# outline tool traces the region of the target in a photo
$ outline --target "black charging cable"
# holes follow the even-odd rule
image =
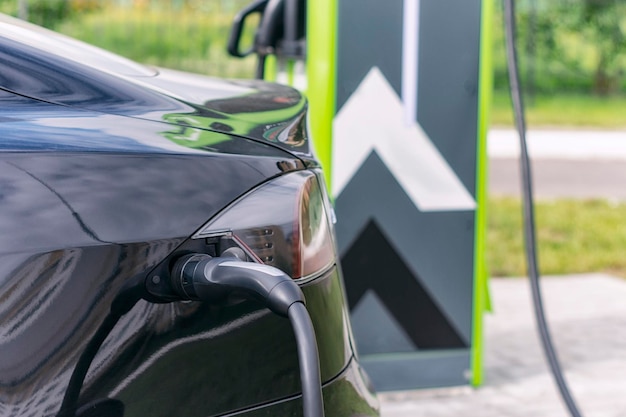
[[[263,264],[241,261],[246,257],[241,249],[232,248],[218,258],[203,254],[189,254],[178,259],[172,268],[171,283],[175,291],[181,299],[202,301],[217,304],[225,303],[228,299],[237,298],[252,299],[258,301],[278,315],[289,318],[295,335],[298,353],[302,391],[304,417],[324,417],[319,359],[314,328],[305,305],[305,298],[299,286],[287,275],[279,269]]]
[[[78,403],[81,390],[90,365],[107,337],[121,318],[132,309],[134,305],[146,295],[143,276],[137,276],[128,280],[113,299],[109,312],[85,347],[74,368],[64,395],[60,409],[55,417],[77,417],[97,415],[124,416],[124,406],[120,401],[109,399],[103,399],[79,408]]]
[[[520,140],[520,155],[523,198],[524,230],[527,267],[530,279],[535,316],[544,351],[553,376],[562,398],[572,417],[582,416],[570,392],[562,371],[551,337],[544,310],[539,282],[539,271],[537,258],[536,237],[536,229],[534,217],[534,209],[531,168],[527,147],[525,113],[520,84],[516,46],[515,9],[514,0],[503,0],[504,8],[507,60],[511,95],[515,117],[515,121]]]

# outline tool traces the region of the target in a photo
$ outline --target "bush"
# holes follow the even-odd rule
[[[533,0],[536,5],[533,9],[529,0],[518,0],[517,17],[518,50],[524,84],[531,90],[538,93],[551,94],[558,92],[582,92],[603,95],[618,93],[625,87],[626,59],[626,2],[619,0]],[[499,89],[507,88],[507,82],[502,10],[499,9],[496,16],[495,45],[495,87]]]

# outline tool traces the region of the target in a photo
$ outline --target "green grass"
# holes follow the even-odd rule
[[[602,97],[580,94],[556,94],[551,96],[541,95],[532,100],[526,99],[525,105],[526,107],[528,127],[532,129],[536,127],[583,127],[609,129],[619,129],[626,128],[626,96]],[[504,91],[495,91],[493,98],[492,111],[490,116],[492,125],[499,126],[513,126],[513,116],[509,93]]]
[[[232,78],[252,78],[255,61],[254,57],[243,59],[233,58],[227,55],[226,46],[232,19],[232,14],[220,12],[209,13],[185,9],[154,8],[150,9],[110,7],[78,16],[65,21],[56,26],[55,30],[145,64]],[[248,46],[252,34],[247,30],[243,44]]]
[[[555,200],[553,201],[538,201],[536,205],[536,215],[540,270],[542,274],[551,275],[591,272],[604,272],[626,277],[626,203],[613,203],[602,200]],[[522,276],[526,274],[522,235],[521,205],[519,199],[509,198],[492,198],[489,202],[488,210],[489,222],[488,227],[487,250],[488,263],[491,276]]]

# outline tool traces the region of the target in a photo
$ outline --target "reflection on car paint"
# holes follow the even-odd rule
[[[174,240],[156,243],[103,249],[93,248],[73,249],[29,256],[25,259],[22,254],[1,256],[2,262],[20,259],[24,261],[6,275],[1,287],[5,297],[0,315],[0,330],[5,338],[1,339],[0,347],[3,353],[0,357],[0,403],[4,408],[3,415],[50,415],[57,410],[66,387],[78,347],[86,345],[88,335],[98,326],[99,313],[110,309],[111,295],[124,284],[124,277],[136,273],[156,262],[172,250],[179,242]],[[107,341],[108,346],[101,352],[105,355],[123,351],[123,345],[128,343],[130,337],[138,337],[140,328],[144,327],[152,306],[147,304],[141,309],[136,309],[134,314],[128,317],[124,326],[120,326],[121,333]],[[136,265],[137,254],[145,255],[145,265]],[[102,266],[98,275],[93,277],[94,263],[98,263]]]
[[[217,81],[212,82],[206,77],[186,76],[198,82],[195,86],[180,73],[166,69],[151,77],[114,74],[110,71],[101,71],[91,66],[57,55],[53,51],[37,48],[33,42],[23,43],[16,39],[0,37],[0,88],[8,92],[17,92],[21,95],[46,102],[60,104],[94,112],[123,116],[236,135],[272,144],[287,150],[310,156],[311,152],[304,122],[307,107],[305,98],[295,90],[288,87],[251,80],[221,81],[221,89],[216,96]],[[177,144],[194,148],[203,148],[194,145],[218,140],[200,132],[185,131],[185,140],[179,135]],[[0,26],[0,35],[7,29]],[[191,140],[200,136],[205,136],[200,140]]]

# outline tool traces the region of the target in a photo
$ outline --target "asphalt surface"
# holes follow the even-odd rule
[[[558,198],[602,198],[614,200],[626,200],[626,132],[618,131],[547,131],[530,131],[528,135],[529,151],[532,160],[533,182],[536,197],[541,199]],[[515,132],[511,130],[491,130],[488,140],[489,168],[489,191],[492,196],[520,196],[519,162],[517,158],[519,154],[519,145]]]
[[[479,388],[459,387],[384,393],[380,394],[383,417],[568,417],[546,364],[535,328],[529,287],[526,279],[495,279],[491,280],[490,287],[494,312],[485,316],[485,384]],[[573,394],[583,415],[597,417],[626,417],[626,280],[601,274],[563,276],[542,278],[542,288],[547,314],[555,344]],[[546,131],[529,131],[528,138],[537,198],[604,198],[614,200],[626,200],[626,132],[576,131]],[[518,140],[513,130],[491,130],[489,137],[490,178],[489,187],[491,195],[519,196]]]
[[[599,198],[622,201],[626,200],[626,161],[614,160],[579,160],[535,158],[532,163],[533,182],[535,196],[539,199],[564,198],[573,198],[582,199]],[[518,160],[510,158],[491,158],[490,165],[489,191],[492,196],[521,196],[519,167]]]

